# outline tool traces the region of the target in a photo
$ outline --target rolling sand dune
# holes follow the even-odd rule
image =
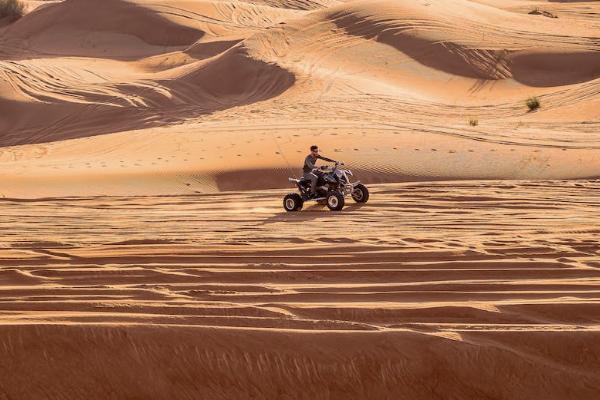
[[[6,398],[363,398],[431,398],[595,399],[600,386],[599,309],[598,183],[546,181],[383,185],[374,188],[373,201],[364,207],[352,206],[339,215],[312,206],[302,213],[285,214],[273,200],[281,191],[162,197],[106,197],[1,201],[0,295],[0,385]]]
[[[35,197],[39,196],[190,193],[286,186],[285,175],[295,175],[307,145],[317,141],[326,153],[349,163],[371,181],[458,179],[544,179],[589,178],[600,176],[597,134],[600,122],[600,43],[597,2],[449,1],[240,1],[70,0],[44,3],[19,20],[0,29],[0,107],[3,117],[0,121],[0,160],[5,196]],[[524,103],[531,95],[540,98],[541,109],[530,113]],[[550,18],[540,13],[546,11],[559,18]],[[239,175],[253,179],[229,179]]]
[[[15,21],[0,21],[0,399],[247,399],[600,399],[600,212],[600,2],[504,0],[57,0],[28,2],[28,13]],[[312,205],[300,213],[283,214],[280,200],[311,144],[318,144],[325,155],[342,161],[373,189],[371,201],[362,208],[353,203],[337,214]],[[526,100],[537,96],[540,109],[528,110]]]

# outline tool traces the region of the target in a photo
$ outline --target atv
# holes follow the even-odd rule
[[[348,176],[353,176],[351,171],[340,167],[345,164],[337,162],[332,166],[324,166],[320,168],[316,168],[312,171],[318,178],[315,195],[311,195],[311,180],[303,178],[299,179],[289,178],[289,182],[293,182],[298,186],[299,193],[290,193],[285,196],[283,200],[284,209],[289,212],[300,211],[306,201],[315,201],[320,204],[326,204],[329,209],[333,211],[341,211],[345,204],[345,196],[351,196],[356,203],[366,203],[369,198],[369,192],[366,186],[359,182],[351,183]]]

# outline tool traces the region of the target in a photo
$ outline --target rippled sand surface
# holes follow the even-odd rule
[[[279,200],[285,191],[239,192],[197,196],[57,198],[32,200],[1,199],[0,209],[0,394],[8,398],[165,398],[506,398],[595,399],[600,385],[600,265],[598,181],[488,182],[482,181],[379,185],[372,188],[372,200],[364,206],[349,204],[343,212],[333,213],[320,206],[309,206],[299,213],[284,213]]]

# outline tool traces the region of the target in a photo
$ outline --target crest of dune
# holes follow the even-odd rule
[[[26,194],[38,179],[49,179],[48,192],[84,193],[82,177],[96,174],[123,182],[139,176],[161,180],[161,185],[139,186],[140,193],[193,190],[182,182],[193,176],[198,181],[193,191],[285,186],[285,175],[294,174],[299,149],[316,140],[371,178],[386,181],[459,178],[563,178],[598,176],[597,141],[593,134],[598,125],[599,43],[595,22],[577,8],[555,5],[559,18],[530,15],[520,2],[453,0],[377,1],[312,1],[66,0],[39,5],[20,20],[1,28],[0,94],[2,158],[16,168],[26,165],[16,187]],[[131,153],[141,154],[138,162],[126,169],[116,161]],[[543,105],[537,112],[528,112],[525,99],[536,95]],[[121,185],[97,184],[92,189],[100,193],[119,192]],[[163,152],[174,153],[172,163],[160,167],[154,162]],[[201,157],[210,146],[222,148],[220,155]],[[138,137],[156,145],[141,150]],[[181,156],[178,143],[184,143],[190,156]],[[235,148],[243,134],[244,151]],[[479,121],[475,130],[467,124],[470,119]],[[230,179],[240,172],[249,179]],[[102,171],[92,167],[98,163],[106,165]],[[31,158],[42,148],[42,158]]]

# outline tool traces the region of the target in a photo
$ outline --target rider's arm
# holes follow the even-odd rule
[[[305,166],[309,169],[311,170],[315,168],[315,164],[310,157],[306,157],[305,162]]]
[[[317,155],[317,159],[318,158],[324,161],[331,162],[336,162],[336,161],[325,157],[320,155]]]

